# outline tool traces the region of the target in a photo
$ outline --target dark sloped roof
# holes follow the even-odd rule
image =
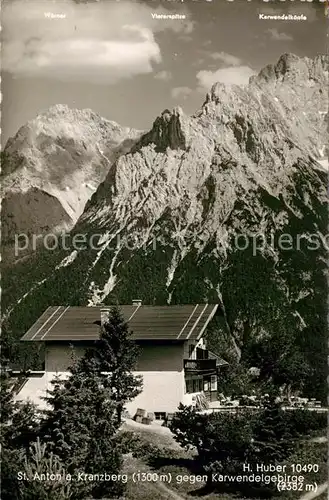
[[[198,304],[192,305],[153,306],[147,305],[123,305],[119,306],[124,318],[129,324],[129,328],[133,333],[132,338],[136,340],[161,340],[184,341],[189,339],[194,340],[200,338],[207,325],[214,315],[218,305],[214,304]],[[102,307],[76,307],[52,306],[47,309],[22,338],[23,341],[83,341],[96,340],[99,336],[101,313]]]

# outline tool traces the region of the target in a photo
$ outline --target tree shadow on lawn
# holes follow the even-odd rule
[[[197,475],[201,475],[205,474],[202,467],[196,458],[171,457],[163,455],[164,456],[150,456],[147,461],[148,465],[157,471],[163,467],[169,467],[167,466],[176,467],[179,469],[186,469],[191,473]]]

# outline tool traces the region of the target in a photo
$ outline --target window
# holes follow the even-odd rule
[[[200,378],[195,378],[197,379],[193,379],[193,391],[194,393],[199,392],[201,392],[203,389],[202,379]]]
[[[189,357],[190,359],[192,355],[195,348],[195,344],[190,344],[189,347]]]
[[[192,381],[191,379],[187,380],[186,381],[186,393],[191,393],[193,392],[193,388]]]
[[[203,388],[203,381],[202,377],[194,377],[187,380],[186,381],[186,393],[193,393],[202,392]]]
[[[203,359],[203,349],[202,349],[198,347],[196,350],[196,358],[199,359]]]
[[[207,392],[210,390],[210,380],[208,379],[204,379],[204,391]]]
[[[217,391],[217,375],[211,375],[211,391]]]
[[[166,412],[154,412],[155,418],[155,420],[166,420]]]
[[[208,351],[206,349],[198,348],[197,349],[196,358],[199,359],[208,359]]]

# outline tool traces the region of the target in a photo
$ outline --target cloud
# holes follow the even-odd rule
[[[183,29],[179,29],[179,31],[183,33],[180,37],[182,39],[186,41],[192,41],[193,39],[194,38],[190,35],[194,30],[197,22],[187,19],[183,22]],[[175,21],[176,23],[178,22],[176,21]]]
[[[172,75],[170,71],[162,70],[154,76],[154,78],[159,80],[168,81],[172,79]]]
[[[202,65],[205,63],[205,59],[203,58],[199,58],[197,59],[192,62],[192,66],[194,67]]]
[[[189,42],[193,41],[193,36],[186,34],[182,34],[179,38],[180,40],[185,42]]]
[[[283,32],[279,32],[276,28],[272,28],[267,30],[266,33],[269,33],[270,37],[271,40],[280,41],[292,41],[293,39],[294,38],[290,35]]]
[[[154,65],[161,62],[161,51],[155,37],[155,33],[170,29],[179,35],[191,33],[195,24],[189,19],[183,20],[157,20],[150,15],[155,12],[168,13],[163,7],[152,8],[148,5],[128,1],[114,2],[75,3],[74,0],[31,0],[27,3],[23,0],[6,0],[3,5],[2,19],[3,37],[2,68],[15,76],[32,77],[49,77],[64,81],[74,81],[110,84],[140,74],[152,73]],[[47,12],[64,16],[57,19],[46,16]]]
[[[182,87],[178,87],[174,88],[171,90],[171,94],[174,99],[186,99],[193,91],[189,87],[183,86]]]
[[[223,52],[216,52],[211,54],[210,53],[210,57],[215,60],[221,61],[222,62],[227,66],[237,66],[241,65],[242,61],[237,57],[233,55]]]
[[[200,90],[204,91],[204,89],[208,90],[214,83],[219,82],[229,85],[234,84],[240,85],[244,85],[248,83],[250,77],[256,73],[248,66],[234,66],[236,67],[231,67],[219,69],[216,71],[201,70],[203,71],[198,72],[196,76],[199,84]]]

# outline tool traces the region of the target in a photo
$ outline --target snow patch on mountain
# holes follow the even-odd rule
[[[74,261],[77,256],[78,253],[77,250],[74,250],[69,256],[65,258],[56,266],[56,270],[62,267],[66,267],[70,265]]]
[[[325,159],[321,160],[317,160],[317,162],[320,166],[325,172],[329,172],[329,163],[328,159]]]

